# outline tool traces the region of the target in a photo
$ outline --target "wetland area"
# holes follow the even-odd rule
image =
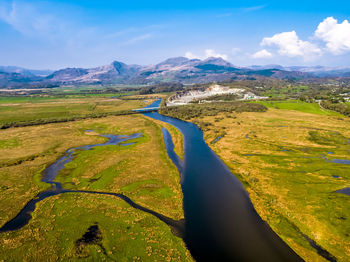
[[[331,113],[305,112],[305,105],[291,109],[277,109],[261,102],[251,103],[247,102],[201,105],[161,108],[159,112],[144,112],[139,115],[127,110],[144,107],[151,108],[160,106],[160,98],[167,95],[134,97],[130,94],[130,100],[98,98],[81,98],[78,104],[74,101],[60,104],[60,100],[16,101],[19,105],[3,100],[0,108],[4,112],[0,121],[6,128],[1,130],[0,176],[1,180],[0,208],[3,214],[0,218],[0,256],[5,261],[55,261],[90,260],[123,261],[346,261],[349,256],[349,137],[350,119]],[[65,119],[64,122],[40,124],[7,128],[8,107],[19,106],[30,116],[28,122],[42,117],[42,112],[53,106],[53,118],[66,117],[63,112],[72,106],[79,116],[77,105],[84,110],[82,119]],[[90,117],[98,108],[114,114]],[[18,122],[23,123],[23,116]]]

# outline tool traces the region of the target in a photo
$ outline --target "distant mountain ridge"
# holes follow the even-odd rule
[[[252,79],[264,77],[268,77],[280,79],[299,79],[321,77],[343,77],[350,76],[350,69],[344,68],[328,68],[319,66],[313,67],[296,66],[294,67],[285,67],[278,65],[255,66],[245,67],[238,67],[221,58],[211,57],[203,60],[197,59],[190,59],[183,57],[174,57],[157,64],[149,66],[132,65],[128,65],[119,61],[115,61],[110,64],[93,68],[66,68],[55,71],[43,70],[31,70],[18,67],[0,67],[0,87],[40,86],[45,85],[64,85],[99,84],[103,85],[118,84],[151,84],[165,82],[177,82],[185,84],[202,83],[217,81],[223,81],[233,79]]]
[[[42,78],[37,76],[31,75],[26,75],[14,72],[4,72],[0,71],[0,87],[8,87],[25,85],[28,83],[32,83],[37,82],[42,80]]]
[[[19,67],[13,66],[0,66],[0,72],[11,73],[18,73],[23,75],[32,76],[43,76],[41,77],[47,76],[53,73],[53,71],[51,70],[43,70],[27,69]]]
[[[350,75],[350,68],[348,67],[335,67],[315,66],[284,66],[272,64],[273,65],[258,66],[254,65],[247,68],[256,70],[271,69],[277,69],[285,71],[303,72],[312,74],[317,77],[349,77]]]

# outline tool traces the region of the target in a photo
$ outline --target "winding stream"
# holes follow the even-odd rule
[[[125,195],[116,193],[81,190],[70,190],[63,187],[61,183],[54,181],[60,171],[64,168],[66,164],[72,161],[74,157],[74,153],[78,150],[89,150],[99,146],[114,145],[127,145],[120,143],[140,137],[142,134],[139,133],[128,136],[120,135],[121,136],[113,135],[100,135],[103,137],[108,138],[107,142],[100,144],[87,145],[85,146],[68,149],[63,156],[44,170],[42,179],[41,181],[52,185],[50,189],[40,193],[34,198],[27,203],[17,216],[7,222],[0,228],[0,232],[5,232],[17,230],[28,224],[32,217],[31,215],[34,211],[37,203],[49,197],[65,193],[79,193],[94,194],[114,196],[123,200],[133,207],[140,210],[148,213],[156,217],[170,226],[175,234],[179,236],[183,236],[183,221],[177,221],[135,203]]]

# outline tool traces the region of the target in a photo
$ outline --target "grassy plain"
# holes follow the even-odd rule
[[[350,165],[333,163],[331,159],[349,159],[350,147],[350,119],[346,117],[330,116],[334,113],[325,113],[313,105],[307,106],[303,103],[276,103],[280,109],[272,107],[266,112],[225,112],[214,115],[202,114],[196,116],[190,121],[206,123],[204,130],[204,135],[207,142],[245,186],[257,211],[262,218],[267,221],[274,231],[280,236],[306,261],[327,261],[319,255],[303,236],[307,236],[332,255],[339,261],[349,261],[350,255],[350,207],[349,196],[334,192],[340,189],[350,186]],[[270,106],[269,101],[263,105]],[[215,139],[220,135],[222,139]]]
[[[130,99],[152,99],[165,98],[169,96],[169,93],[159,93],[155,94],[143,94],[145,95],[134,94],[127,97]]]
[[[102,118],[26,127],[11,128],[0,131],[0,226],[17,214],[27,202],[39,192],[48,188],[47,184],[40,182],[41,174],[45,167],[56,160],[69,148],[89,144],[102,143],[106,140],[97,134],[124,134],[143,133],[142,137],[133,140],[134,145],[105,146],[86,151],[77,152],[73,161],[66,165],[57,178],[67,188],[122,193],[131,198],[134,202],[174,219],[183,219],[182,198],[179,172],[167,157],[162,136],[161,127],[151,120],[141,115],[111,116]],[[173,235],[169,227],[153,216],[133,208],[117,197],[74,193],[68,193],[46,199],[38,204],[30,223],[20,230],[0,234],[0,261],[117,261],[188,261],[192,259],[182,240]],[[6,106],[19,108],[14,116],[20,117],[28,111],[33,112],[33,117],[39,117],[52,107],[54,112],[60,107],[65,115],[75,110],[81,112],[96,100],[88,98],[83,101],[66,101],[54,100],[52,104],[45,102],[36,103],[26,102],[16,105]],[[76,241],[81,238],[91,225],[97,222],[103,238],[99,243],[87,244],[81,249],[77,249]],[[121,101],[100,101],[102,110],[113,110],[117,106],[131,108],[145,106],[144,102],[139,100]],[[92,128],[95,132],[85,132]],[[5,111],[8,118],[11,112]]]
[[[147,104],[142,100],[122,100],[117,98],[105,97],[75,97],[70,96],[69,98],[47,97],[35,97],[31,98],[15,97],[8,97],[0,99],[0,126],[12,123],[23,123],[33,121],[40,119],[44,120],[55,119],[59,119],[81,117],[88,115],[117,112],[129,110],[136,108],[144,107]],[[149,104],[152,101],[148,101]]]
[[[342,116],[341,114],[333,111],[323,109],[316,103],[309,103],[298,100],[288,100],[284,101],[259,101],[255,103],[261,104],[269,108],[282,109],[290,110],[294,110],[307,113],[326,115],[335,116]]]
[[[263,94],[261,95],[275,98],[279,97],[280,98],[295,96],[298,96],[299,94],[308,90],[308,86],[300,85],[287,85],[289,86],[284,86],[272,87],[269,89],[261,93]]]

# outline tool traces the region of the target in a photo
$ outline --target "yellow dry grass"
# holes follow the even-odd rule
[[[240,113],[224,114],[214,117],[204,117],[199,120],[213,124],[204,133],[206,141],[239,179],[243,182],[258,213],[298,254],[308,261],[324,261],[301,235],[300,231],[311,238],[333,255],[340,261],[347,261],[350,257],[350,249],[348,232],[350,228],[349,221],[349,197],[341,194],[334,193],[336,190],[350,186],[350,167],[346,165],[340,165],[332,164],[323,159],[325,154],[328,158],[349,159],[350,146],[345,144],[323,145],[311,140],[309,132],[314,131],[320,134],[332,132],[350,138],[350,119],[331,116],[326,116],[286,110],[271,109],[263,113]],[[214,144],[210,144],[222,130],[226,132],[225,136]],[[330,150],[333,154],[327,155]],[[332,177],[337,174],[339,178]]]
[[[174,145],[174,151],[182,160],[184,157],[184,137],[180,130],[179,130],[175,127],[167,123],[158,120],[150,119],[159,125],[167,129],[169,132],[172,138]]]

